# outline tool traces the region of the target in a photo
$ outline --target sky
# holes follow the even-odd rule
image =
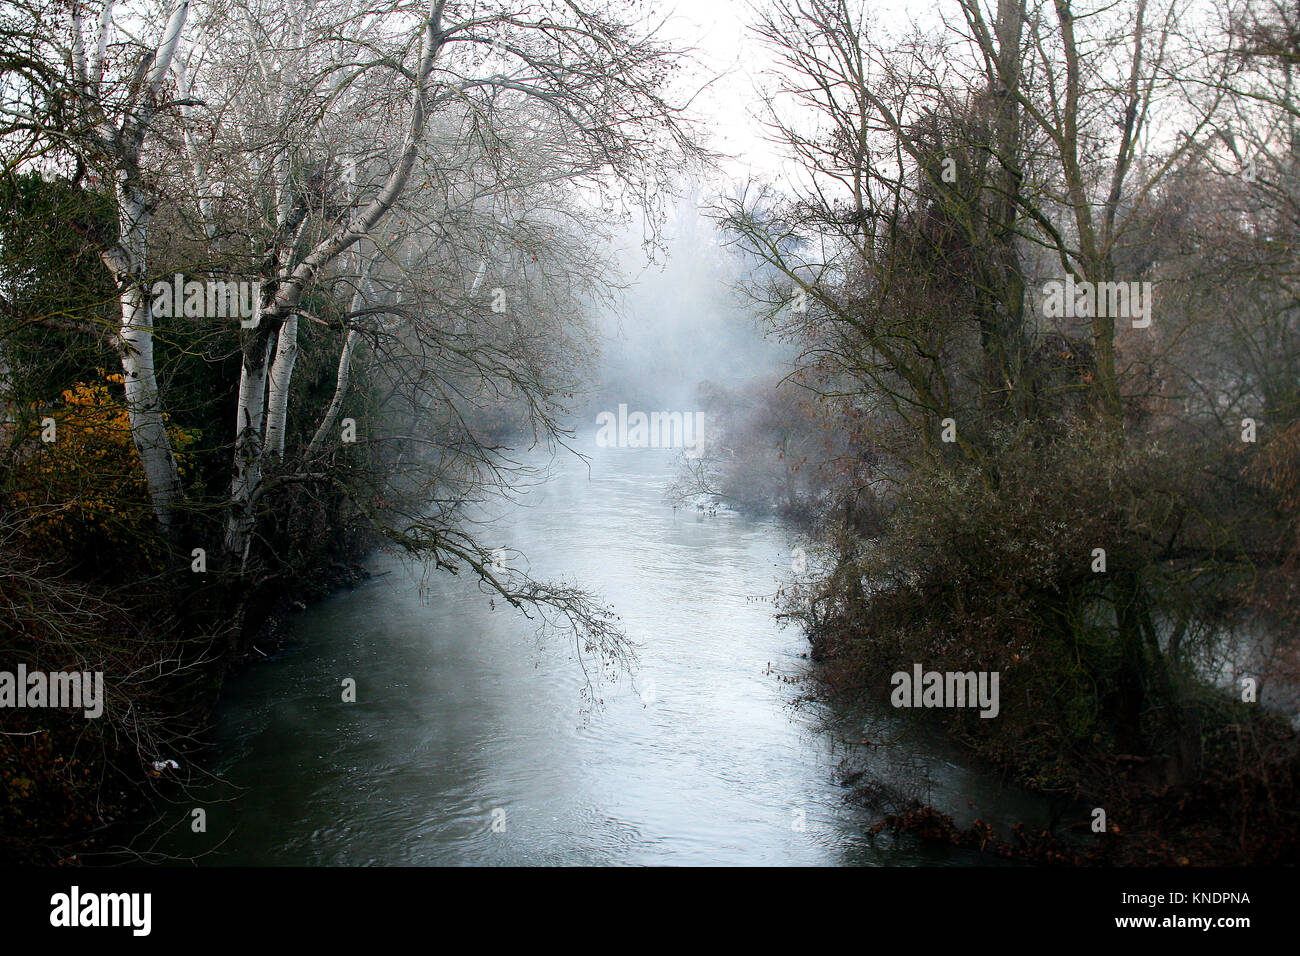
[[[681,47],[690,47],[703,75],[718,77],[692,106],[704,119],[711,135],[709,147],[730,157],[721,163],[724,174],[737,180],[778,177],[783,164],[781,149],[766,140],[757,92],[778,64],[774,55],[748,27],[755,19],[752,0],[663,0],[662,9],[667,15],[663,35]],[[873,22],[889,30],[902,30],[913,19],[932,16],[936,0],[871,0],[866,4]],[[766,0],[755,0],[760,8]]]
[[[732,157],[724,163],[724,169],[737,178],[745,178],[746,171],[769,175],[779,169],[781,159],[778,150],[764,139],[755,90],[764,70],[770,70],[775,62],[771,54],[747,28],[751,18],[750,4],[744,0],[669,0],[670,16],[665,25],[665,34],[678,44],[691,47],[703,73],[718,77],[698,98],[693,105],[707,120],[712,149]]]

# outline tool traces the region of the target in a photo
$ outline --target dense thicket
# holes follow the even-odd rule
[[[719,210],[738,243],[770,271],[749,293],[765,299],[770,330],[803,350],[791,381],[828,438],[809,463],[828,483],[810,517],[821,532],[821,562],[796,588],[787,611],[804,621],[819,657],[826,695],[887,706],[895,672],[999,672],[1002,708],[994,720],[964,708],[925,712],[1023,784],[1106,808],[1117,831],[1142,834],[1121,859],[1266,861],[1297,856],[1297,657],[1296,382],[1300,380],[1300,327],[1289,275],[1296,251],[1300,111],[1290,83],[1297,10],[1261,4],[1187,22],[1184,4],[954,3],[946,26],[890,39],[846,0],[775,3],[759,28],[785,67],[769,99],[771,129],[797,162],[790,190],[758,189]],[[742,446],[744,462],[715,460],[694,465],[734,497],[786,439],[775,422]],[[1064,283],[1096,291],[1106,306],[1061,308]]]

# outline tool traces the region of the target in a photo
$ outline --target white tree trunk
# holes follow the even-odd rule
[[[265,452],[282,458],[285,450],[285,436],[291,380],[298,353],[297,335],[298,329],[298,317],[295,312],[286,318],[278,332],[278,344],[269,377],[269,395],[267,404],[265,444]]]
[[[237,557],[242,563],[246,562],[254,523],[254,496],[260,484],[261,472],[262,434],[268,368],[271,344],[268,339],[267,348],[260,364],[251,367],[246,361],[242,366],[238,398],[234,472],[232,479],[230,509],[227,525],[225,546],[228,553]]]
[[[270,334],[297,320],[294,314],[303,291],[325,266],[360,240],[389,212],[407,185],[427,118],[425,98],[434,63],[444,41],[440,25],[445,0],[430,0],[430,15],[420,28],[423,36],[419,64],[415,73],[410,115],[401,152],[377,196],[321,240],[298,265],[283,272],[270,301],[260,305],[256,327],[267,329],[265,351],[246,349],[241,374],[234,470],[226,540],[226,550],[246,566],[254,523],[254,506],[261,479],[262,432],[268,369],[276,341]],[[282,179],[277,224],[285,232],[296,199],[288,190],[288,179]],[[275,394],[275,402],[286,402],[290,377],[287,373],[280,381],[281,387]],[[289,241],[276,261],[287,264],[294,245]],[[295,236],[304,224],[300,222],[286,231]],[[276,425],[282,435],[283,421]],[[296,325],[293,346],[296,351]]]
[[[151,303],[145,286],[148,230],[151,216],[148,199],[140,180],[140,156],[157,104],[158,92],[171,64],[187,16],[189,0],[179,0],[165,26],[161,40],[148,61],[148,70],[142,82],[127,90],[127,101],[121,105],[121,127],[109,120],[101,94],[101,82],[114,16],[114,2],[107,0],[98,22],[92,54],[87,61],[82,33],[84,24],[79,13],[74,11],[71,61],[76,95],[87,116],[100,116],[89,132],[114,169],[119,233],[117,241],[100,252],[118,287],[121,322],[116,344],[121,357],[126,405],[133,442],[142,465],[154,513],[164,537],[174,541],[176,526],[175,507],[181,492],[177,465],[166,427],[155,373]]]
[[[154,513],[165,536],[171,536],[175,526],[175,505],[180,496],[179,474],[163,414],[154,367],[151,306],[143,286],[145,243],[149,216],[147,203],[126,174],[119,176],[118,192],[120,237],[117,246],[105,256],[114,272],[120,287],[121,326],[118,341],[123,372],[125,397],[132,438],[144,471]]]
[[[354,328],[346,336],[337,369],[336,388],[330,404],[305,453],[306,458],[313,458],[320,450],[336,423],[350,383],[350,370],[354,353],[361,340],[361,333]],[[377,262],[377,257],[371,257],[362,269],[363,257],[359,250],[356,257],[360,279],[349,305],[349,316],[355,315],[363,306],[372,287],[371,276]]]
[[[350,382],[350,369],[354,352],[361,339],[360,333],[354,329],[347,335],[339,361],[334,395],[330,405],[307,450],[307,458],[317,454],[336,423]]]
[[[174,508],[180,496],[179,474],[162,410],[153,362],[152,326],[149,304],[139,287],[133,287],[121,295],[123,353],[122,358],[126,403],[133,441],[143,467],[154,512],[164,534],[170,534],[174,526]]]

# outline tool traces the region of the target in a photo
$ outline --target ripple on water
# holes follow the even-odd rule
[[[293,619],[291,650],[232,682],[221,709],[211,764],[228,782],[209,793],[238,798],[217,805],[205,837],[178,826],[166,839],[168,851],[188,857],[223,839],[222,853],[201,862],[345,864],[855,863],[912,862],[922,858],[904,847],[873,847],[863,833],[870,816],[846,806],[833,771],[838,755],[814,726],[815,714],[789,710],[791,688],[764,671],[798,672],[805,644],[796,630],[778,628],[768,601],[784,576],[795,535],[773,522],[756,522],[725,511],[711,518],[664,505],[661,491],[671,476],[672,456],[605,453],[594,456],[592,475],[572,461],[559,468],[553,482],[523,495],[526,507],[505,510],[485,527],[485,543],[524,551],[534,577],[576,579],[612,604],[639,648],[639,673],[597,687],[604,705],[591,710],[582,701],[583,678],[569,639],[538,641],[529,623],[499,601],[495,610],[468,574],[426,576],[388,555],[370,561],[379,576],[330,597]],[[959,796],[988,782],[938,759],[943,787]],[[357,680],[357,703],[342,704],[339,684],[345,676]]]

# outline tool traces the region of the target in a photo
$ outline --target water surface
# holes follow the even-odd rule
[[[554,477],[499,510],[484,540],[523,553],[533,577],[582,583],[613,605],[639,649],[636,675],[596,684],[597,704],[584,703],[585,677],[571,642],[558,635],[539,641],[533,624],[498,599],[494,606],[467,573],[427,575],[387,554],[371,558],[372,580],[328,598],[292,619],[288,648],[231,682],[217,716],[216,744],[201,762],[220,782],[194,787],[195,798],[171,808],[137,846],[204,864],[964,864],[974,858],[864,833],[879,815],[847,803],[836,769],[846,755],[862,749],[827,732],[815,707],[791,707],[808,646],[796,627],[779,628],[770,597],[788,578],[796,533],[777,522],[673,508],[662,499],[675,467],[672,452],[594,448],[590,468],[572,457],[559,461]],[[912,780],[924,778],[924,795],[967,821],[1041,816],[1041,806],[968,769],[942,741],[923,737],[909,749],[871,752],[877,766],[906,764]],[[875,737],[902,725],[884,712],[861,732]],[[189,807],[207,810],[207,833],[191,832]],[[356,680],[357,702],[342,702],[344,679]]]

